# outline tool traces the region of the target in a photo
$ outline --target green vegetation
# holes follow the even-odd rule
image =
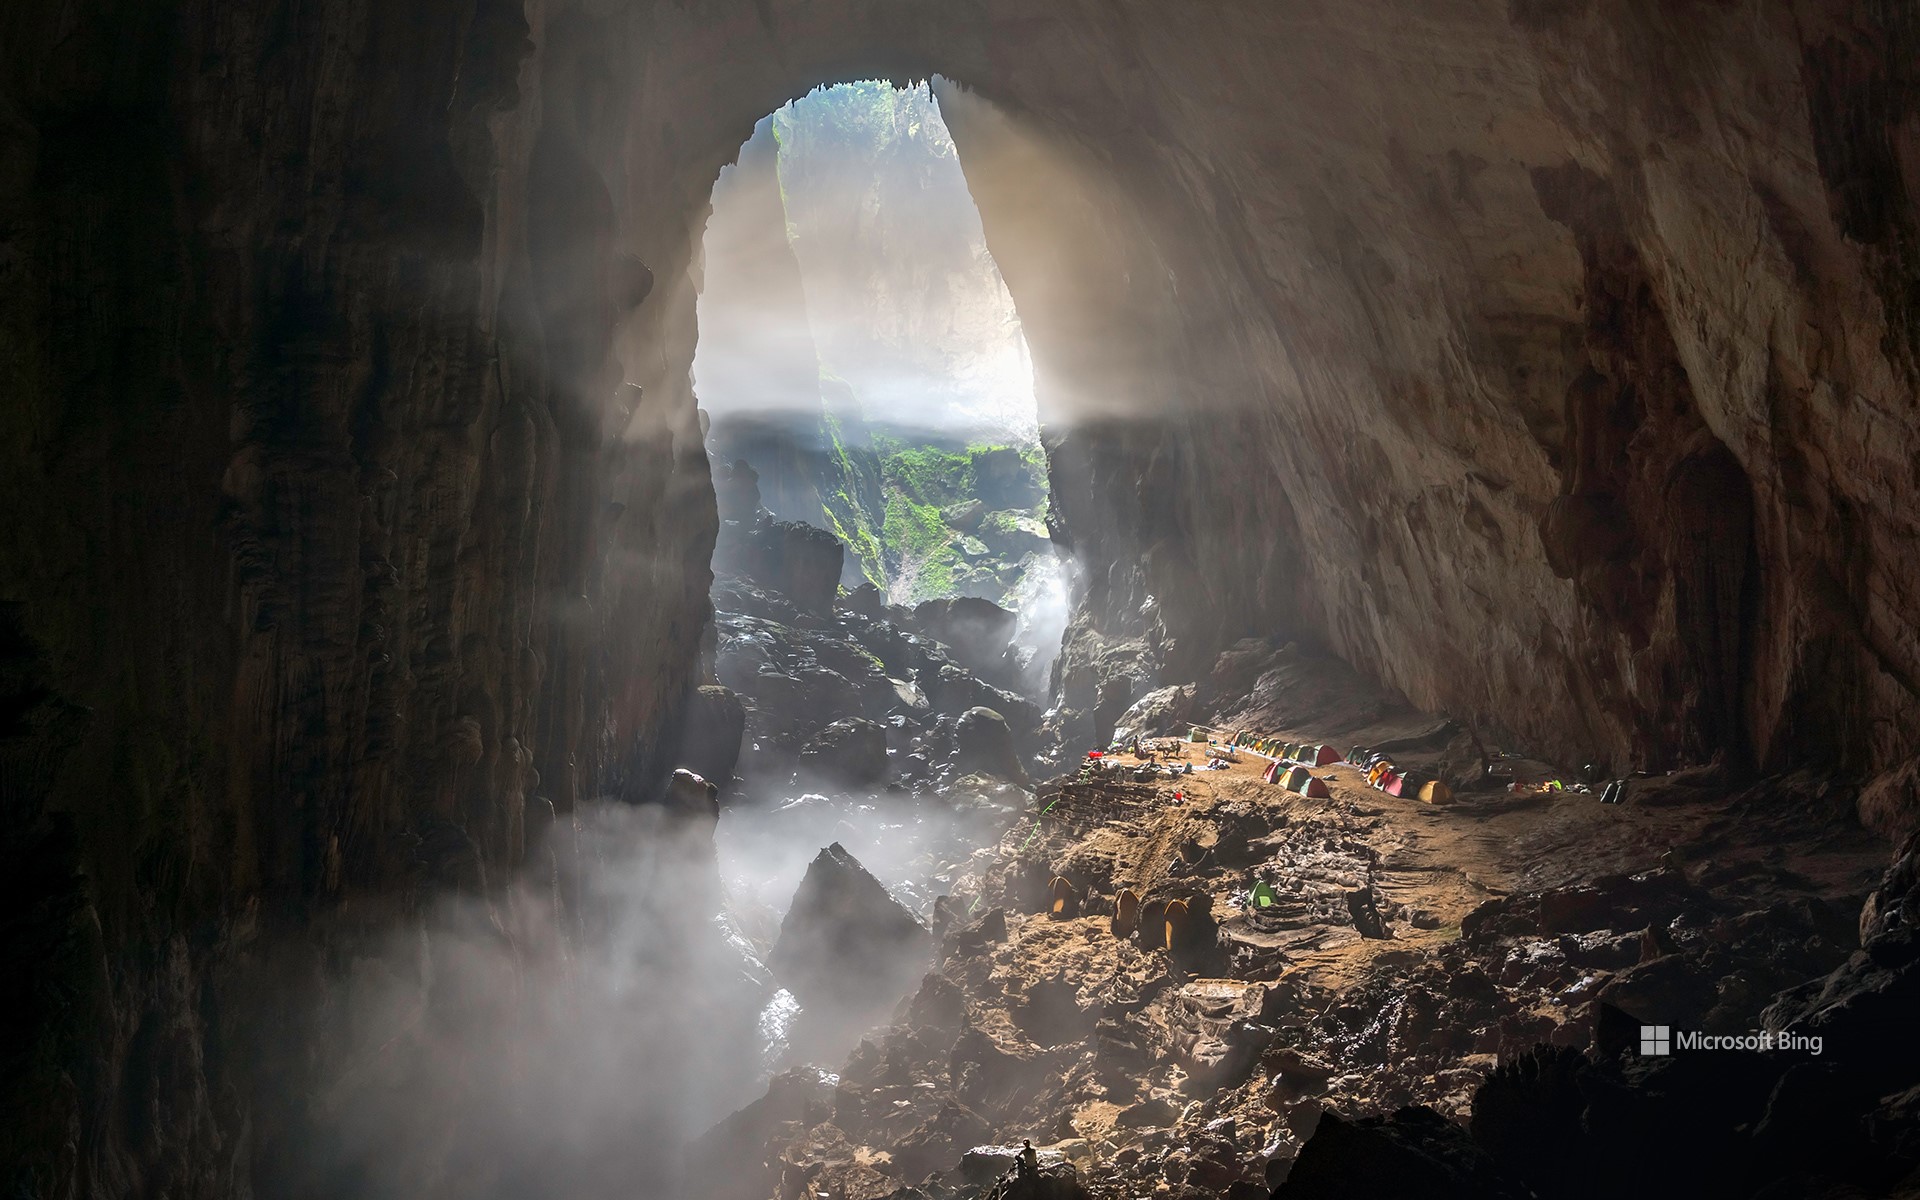
[[[1044,520],[1045,500],[1033,508],[1010,508],[983,514],[970,502],[981,499],[985,456],[1017,453],[1034,483],[1044,483],[1044,470],[1035,467],[1026,447],[981,443],[960,447],[905,440],[896,434],[862,431],[841,419],[831,401],[823,410],[822,429],[829,448],[828,475],[819,485],[830,529],[845,544],[859,573],[897,602],[911,603],[954,594],[965,586],[997,597],[1009,567],[1017,565],[1019,554],[1003,555],[980,537],[1004,540],[1034,533],[1036,520]],[[845,383],[822,371],[823,393],[847,396]],[[1008,465],[1002,456],[991,474],[1004,482]]]
[[[885,543],[894,551],[898,573],[908,585],[908,599],[915,601],[951,594],[958,560],[952,545],[952,532],[942,519],[938,507],[916,502],[902,491],[889,488],[884,525]]]
[[[1039,446],[1013,443],[941,444],[892,436],[869,428],[851,386],[821,366],[822,431],[829,451],[816,485],[830,530],[843,542],[857,572],[896,602],[912,603],[965,590],[1000,597],[1006,580],[1017,579],[1020,554],[1005,554],[1005,545],[1032,545],[1018,536],[1025,512],[1017,512],[982,531],[976,499],[986,499],[988,509],[1028,503],[1045,485],[1045,458]],[[913,153],[951,159],[955,151],[928,86],[900,91],[884,80],[869,80],[815,91],[805,99],[804,116],[791,104],[773,114],[777,176],[790,244],[799,241],[789,186],[800,200],[812,194],[807,184],[822,172],[900,155],[904,142],[920,143]],[[974,535],[977,531],[1006,536],[998,550]],[[1031,482],[1021,479],[1023,464]]]
[[[876,453],[880,456],[882,477],[890,484],[903,490],[919,502],[946,505],[972,497],[975,481],[973,452],[957,453],[925,445],[912,445],[884,435],[876,435],[873,440]]]
[[[1020,513],[1016,510],[1001,510],[989,514],[983,519],[982,529],[986,532],[1004,535],[1012,535],[1020,531]]]

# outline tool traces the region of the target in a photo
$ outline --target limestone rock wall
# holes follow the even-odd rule
[[[0,1039],[0,1156],[9,1190],[37,1196],[278,1194],[310,1105],[307,1030],[320,981],[361,934],[411,920],[427,896],[451,888],[489,898],[585,797],[648,794],[660,781],[705,621],[715,505],[694,414],[623,386],[610,335],[651,286],[642,261],[618,251],[606,149],[624,116],[575,72],[565,20],[509,2],[423,4],[22,6],[0,19],[0,404],[5,762],[0,874],[9,880],[0,958],[28,1016]]]
[[[1317,638],[1412,698],[1555,756],[1653,767],[1716,755],[1767,767],[1811,759],[1871,774],[1910,757],[1916,742],[1914,588],[1902,565],[1912,532],[1913,18],[1898,4],[1783,2],[1735,12],[1714,4],[1376,3],[1212,6],[1203,20],[1170,5],[770,6],[733,15],[654,8],[637,15],[651,89],[637,97],[630,162],[650,183],[631,213],[699,212],[704,186],[756,113],[825,79],[940,71],[976,92],[942,104],[1035,355],[1064,531],[1082,558],[1082,642],[1136,641],[1171,675],[1193,675],[1226,640],[1248,633]]]
[[[1556,755],[1652,765],[1710,754],[1878,772],[1912,757],[1920,728],[1914,388],[1920,367],[1915,17],[1889,1],[1237,0],[1216,4],[905,0],[533,0],[145,5],[97,1],[12,7],[0,19],[0,411],[5,752],[6,972],[37,1016],[5,1035],[4,1158],[31,1194],[277,1194],[277,1153],[301,1118],[298,1029],[257,1044],[247,1032],[316,977],[337,929],[399,921],[432,888],[488,889],[578,797],[650,790],[694,675],[715,516],[687,375],[696,336],[694,250],[715,175],[763,115],[822,81],[944,73],[981,101],[948,121],[1035,355],[1057,507],[1081,568],[1076,645],[1180,677],[1244,633],[1318,639],[1409,696]]]

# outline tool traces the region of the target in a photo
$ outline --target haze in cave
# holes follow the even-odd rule
[[[15,1197],[983,1200],[1920,1196],[1920,933],[1920,472],[1920,25],[1906,6],[1857,0],[1069,4],[1052,0],[334,1],[99,0],[0,18],[0,497],[0,1186]]]

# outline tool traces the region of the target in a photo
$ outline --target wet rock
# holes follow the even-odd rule
[[[1018,625],[1017,615],[988,600],[975,597],[952,597],[925,601],[912,609],[913,628],[948,647],[956,661],[985,678],[1003,685],[1016,684],[1018,677],[1008,648]]]
[[[966,1012],[965,993],[951,978],[936,971],[925,975],[919,990],[910,1001],[906,1015],[908,1023],[917,1030],[958,1030]]]
[[[841,599],[841,607],[855,614],[877,621],[885,616],[887,607],[884,596],[872,582],[865,582],[850,590]]]
[[[941,515],[943,520],[952,527],[970,532],[976,531],[986,512],[986,505],[976,498],[943,508]]]
[[[696,773],[683,768],[674,770],[664,795],[664,801],[676,814],[710,821],[717,820],[719,815],[718,792],[716,786]]]
[[[1057,977],[1039,981],[1028,989],[1021,1004],[1013,1014],[1018,1027],[1039,1045],[1056,1046],[1082,1041],[1093,1031],[1097,1012],[1080,1004],[1077,987],[1068,979]]]
[[[1041,1073],[1032,1061],[1034,1052],[1028,1047],[1007,1045],[980,1028],[970,1028],[961,1035],[952,1048],[948,1064],[950,1077],[957,1081],[958,1099],[972,1107],[1007,1105],[1016,1093],[1036,1088],[1041,1081]]]
[[[1021,764],[1007,720],[996,710],[981,705],[963,712],[955,726],[956,747],[954,761],[955,769],[962,773],[977,773],[1023,783],[1028,778]]]
[[[1695,959],[1680,954],[1653,959],[1625,970],[1599,991],[1597,998],[1649,1023],[1685,1028],[1700,1028],[1717,995],[1715,977]]]
[[[975,493],[990,508],[1025,507],[1034,504],[1044,495],[1034,467],[1023,458],[1019,450],[1009,446],[1001,446],[971,453]]]
[[[889,767],[885,727],[860,717],[829,723],[802,748],[799,761],[802,770],[829,782],[855,787],[876,783],[886,776]]]
[[[951,1168],[958,1160],[963,1175],[969,1173],[967,1160],[986,1147],[969,1151],[992,1132],[986,1119],[963,1105],[949,1099],[929,1118],[896,1140],[890,1150],[896,1167],[906,1179],[918,1180],[937,1170]]]
[[[832,1088],[826,1077],[816,1068],[802,1066],[774,1076],[762,1097],[723,1119],[694,1143],[690,1157],[703,1164],[698,1193],[716,1198],[737,1195],[768,1195],[780,1183],[778,1167],[767,1162],[763,1149],[781,1128],[816,1123],[827,1119]]]
[[[948,938],[947,951],[949,955],[965,956],[979,953],[989,946],[1005,941],[1008,935],[1006,913],[1003,908],[995,907],[951,933]]]
[[[835,843],[822,850],[809,867],[793,899],[767,963],[777,977],[807,1004],[840,1004],[858,1010],[891,1004],[923,969],[928,950],[928,936],[912,915],[840,845]]]
[[[1273,1192],[1274,1200],[1527,1200],[1528,1191],[1503,1177],[1489,1155],[1473,1144],[1466,1131],[1425,1106],[1397,1110],[1391,1117],[1350,1120],[1332,1112],[1324,1113],[1313,1135],[1302,1148],[1284,1182]]]
[[[714,573],[741,576],[787,597],[802,611],[829,615],[839,588],[845,549],[832,533],[798,522],[778,521],[763,513],[753,519],[724,523],[712,557]]]

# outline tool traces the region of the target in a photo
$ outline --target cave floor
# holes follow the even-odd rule
[[[1374,1113],[1417,1102],[1464,1120],[1479,1081],[1498,1059],[1540,1042],[1588,1045],[1601,1000],[1653,1022],[1749,1030],[1772,992],[1829,969],[1852,949],[1849,925],[1885,862],[1886,846],[1834,814],[1849,798],[1812,778],[1788,777],[1735,791],[1703,772],[1637,780],[1626,804],[1605,805],[1592,793],[1491,791],[1432,805],[1378,793],[1348,764],[1315,770],[1332,795],[1311,800],[1260,780],[1267,760],[1245,756],[1228,770],[1131,783],[1129,767],[1042,787],[1033,810],[954,882],[960,917],[943,936],[936,975],[828,1081],[830,1119],[769,1129],[768,1157],[818,1193],[858,1200],[896,1195],[967,1196],[1006,1163],[968,1148],[1031,1138],[1046,1158],[1071,1160],[1095,1196],[1222,1195],[1236,1183],[1263,1187],[1282,1172],[1326,1108]],[[1170,898],[1205,906],[1218,933],[1161,949],[1155,921],[1125,940],[1112,931],[1113,899],[1123,887],[1143,898],[1150,913]],[[1059,918],[1048,912],[1047,881],[1057,874],[1074,883],[1081,912]],[[1251,913],[1244,898],[1258,877],[1274,887],[1275,904]]]

